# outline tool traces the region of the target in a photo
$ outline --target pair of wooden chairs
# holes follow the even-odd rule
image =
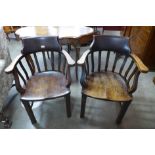
[[[91,46],[87,51],[85,51],[77,63],[81,66],[82,70],[81,81],[82,89],[81,112],[80,116],[83,118],[85,113],[86,99],[88,97],[104,100],[114,101],[120,103],[121,109],[116,121],[118,123],[120,123],[126,111],[132,100],[132,93],[136,90],[139,76],[140,72],[146,73],[148,69],[141,61],[137,56],[131,53],[129,46],[129,42],[128,38],[122,37],[98,35],[100,36],[95,36]],[[11,73],[14,75],[16,87],[21,96],[21,100],[25,108],[32,123],[36,123],[36,120],[32,110],[33,102],[36,101],[41,101],[50,99],[54,99],[60,97],[65,97],[66,102],[66,106],[67,116],[71,118],[70,90],[71,78],[70,71],[70,67],[75,65],[75,62],[65,50],[62,50],[57,37],[38,37],[36,38],[31,38],[23,39],[23,49],[20,55],[5,69],[6,73]]]

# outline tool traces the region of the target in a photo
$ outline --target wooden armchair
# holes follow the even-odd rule
[[[79,60],[78,59],[78,64],[82,66],[82,74],[81,79],[82,91],[81,112],[80,117],[83,118],[85,113],[86,99],[88,97],[104,100],[113,101],[120,103],[121,109],[116,120],[116,123],[119,124],[124,116],[133,98],[131,93],[134,93],[137,88],[138,78],[141,72],[145,73],[148,72],[148,69],[135,54],[131,53],[129,46],[129,42],[128,38],[116,36],[110,36],[98,35],[95,36],[92,44],[89,50],[85,51]]]
[[[32,110],[32,108],[34,101],[41,101],[50,99],[54,99],[60,97],[65,97],[66,101],[67,116],[69,117],[71,116],[70,99],[70,86],[71,82],[70,71],[70,66],[72,66],[76,63],[74,61],[66,51],[62,49],[58,41],[58,37],[39,37],[35,38],[31,38],[23,39],[23,49],[20,54],[5,70],[6,73],[11,73],[14,75],[16,88],[21,96],[21,100],[27,112],[32,124],[36,123],[36,120]]]

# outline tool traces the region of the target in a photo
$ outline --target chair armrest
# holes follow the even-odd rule
[[[137,66],[140,72],[145,73],[147,73],[149,71],[148,67],[144,65],[144,64],[139,57],[132,53],[133,54],[130,54]]]
[[[90,51],[91,50],[86,50],[81,57],[77,62],[78,65],[83,65],[85,62],[86,58]]]
[[[9,74],[10,73],[12,72],[14,68],[17,63],[23,56],[23,54],[19,54],[12,62],[5,70],[5,72]]]
[[[68,64],[68,65],[72,66],[75,65],[75,62],[68,53],[67,51],[63,50],[62,51],[62,52],[67,60]]]

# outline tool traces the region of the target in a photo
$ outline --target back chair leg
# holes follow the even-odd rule
[[[25,108],[30,119],[33,125],[34,124],[37,122],[31,107],[29,103],[30,102],[22,101],[23,104]]]
[[[82,93],[81,106],[81,110],[80,117],[83,118],[84,118],[85,112],[86,100],[87,96],[83,94]]]
[[[121,109],[116,120],[116,123],[119,124],[120,124],[129,106],[131,102],[131,101],[127,102],[122,103],[121,108]]]
[[[71,117],[71,109],[70,98],[70,94],[69,94],[65,97],[66,99],[66,107],[67,117]]]

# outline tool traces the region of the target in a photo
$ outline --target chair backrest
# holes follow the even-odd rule
[[[68,66],[66,59],[62,51],[61,45],[59,43],[58,37],[37,37],[33,38],[29,38],[23,39],[23,48],[21,52],[23,53],[23,55],[16,65],[14,73],[16,77],[16,82],[19,88],[18,90],[21,92],[22,92],[22,88],[25,84],[26,85],[28,79],[33,75],[38,72],[40,73],[42,72],[53,71],[57,71],[62,73],[65,75],[67,74]]]
[[[34,65],[32,66],[35,66],[35,71],[38,72],[46,71],[50,70],[54,70],[62,72],[64,72],[64,70],[66,66],[66,62],[64,56],[62,52],[62,48],[59,42],[59,40],[57,36],[51,36],[53,37],[46,36],[48,37],[41,37],[29,38],[23,39],[23,48],[22,52],[25,56],[26,55],[27,60],[32,63],[32,61]]]
[[[131,50],[129,46],[129,38],[122,37],[118,36],[109,36],[101,35],[97,35],[93,37],[95,38],[94,39],[91,47],[91,51],[113,51],[117,52],[121,54],[129,55],[131,51]]]
[[[123,77],[128,84],[133,82],[133,78],[134,79],[136,74],[138,74],[138,69],[136,65],[130,55],[131,51],[130,47],[129,46],[129,39],[125,37],[115,36],[110,36],[100,35],[96,35],[98,36],[94,36],[94,39],[91,45],[89,54],[88,55],[86,58],[85,67],[87,75],[96,72],[106,72],[108,71],[117,73]]]
[[[52,37],[43,37],[27,38],[23,39],[23,48],[22,53],[24,54],[36,52],[41,51],[56,51],[60,52],[62,49],[60,43],[59,45],[58,37],[54,36]]]

